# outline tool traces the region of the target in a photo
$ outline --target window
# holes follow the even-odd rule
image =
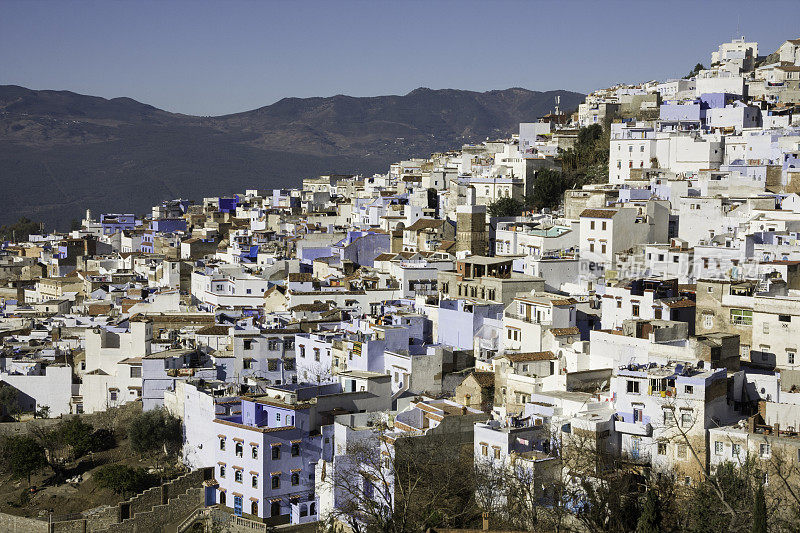
[[[240,483],[244,482],[243,481],[243,475],[242,470],[236,469],[235,472],[234,478],[235,482]]]
[[[141,378],[142,375],[141,370],[141,366],[132,365],[130,368],[130,377],[133,378]]]
[[[601,224],[602,230],[606,230],[607,228],[607,222],[605,221],[604,220]]]
[[[606,253],[606,245],[607,244],[603,243],[601,245],[601,253]]]
[[[593,220],[591,221],[590,222],[590,229],[593,230],[595,229],[595,221]]]
[[[236,442],[235,447],[235,454],[238,458],[243,456],[243,443],[239,442]]]
[[[117,397],[118,395],[117,391],[110,391],[110,399],[113,403],[113,401],[117,401]]]
[[[634,407],[633,410],[633,416],[634,422],[642,422],[643,420],[643,410],[642,408]]]
[[[771,445],[768,443],[761,443],[759,449],[759,453],[760,457],[765,458],[769,458],[771,454]]]
[[[637,304],[633,304],[632,307],[632,316],[637,317],[639,316],[640,310],[639,305]]]
[[[252,446],[251,449],[252,458],[254,459],[258,459],[258,454],[259,456],[258,450],[258,446]]]
[[[220,491],[219,496],[219,501],[221,505],[225,505],[226,503],[226,496],[224,491]]]
[[[256,475],[252,475],[251,478],[251,485],[253,488],[257,488],[258,486],[258,476]]]
[[[221,478],[224,478],[226,474],[226,466],[224,465],[219,465],[219,474]]]
[[[281,413],[276,413],[276,421],[280,422],[281,418]]]
[[[280,477],[277,475],[271,477],[271,488],[274,489],[279,489],[280,487]]]
[[[616,306],[617,308],[621,308],[622,306],[622,302],[621,300],[617,300],[616,302]]]
[[[251,514],[254,516],[258,516],[258,502],[254,501],[252,501],[251,504]]]
[[[732,444],[732,454],[734,457],[738,457],[741,451],[741,445],[739,444],[734,444],[736,443]]]
[[[627,380],[627,392],[632,393],[639,393],[639,382],[637,381],[633,381],[629,380],[628,382]]]
[[[796,352],[787,350],[787,360],[788,364],[792,365],[795,364],[795,353]]]
[[[654,318],[658,320],[662,319],[662,308],[659,307],[654,309]]]
[[[273,446],[272,449],[272,460],[279,460],[280,458],[280,446]]]
[[[303,345],[299,345],[299,350],[300,356],[301,358],[305,358],[305,346]]]
[[[691,385],[685,385],[684,390],[685,393],[688,394],[693,394],[693,386]]]
[[[667,453],[667,444],[665,443],[659,442],[657,445],[657,451],[658,455],[666,455]]]
[[[736,325],[752,325],[752,310],[740,309],[731,309],[730,314],[730,320],[731,324]]]
[[[780,314],[782,315],[778,315],[778,320],[781,322],[791,322],[791,317],[790,315],[786,315]]]
[[[291,456],[295,457],[300,455],[300,447],[299,443],[293,443],[291,446]]]
[[[296,486],[299,485],[299,474],[297,473],[292,473],[291,478],[291,484],[292,486]]]
[[[687,456],[687,445],[680,442],[677,446],[677,456],[680,458],[686,458]]]
[[[722,455],[723,453],[723,442],[719,441],[715,441],[714,446],[714,451],[715,455]]]
[[[252,350],[253,344],[253,340],[251,339],[245,339],[244,342],[244,350],[248,351],[251,350]]]
[[[486,456],[488,456],[488,445],[486,444],[481,444],[481,455]]]
[[[223,451],[226,449],[225,446],[225,437],[220,437],[219,440],[219,448],[222,452]]]
[[[693,420],[692,414],[687,412],[685,412],[681,414],[681,427],[683,428],[687,428],[691,427]]]
[[[594,243],[592,242],[590,242],[589,246],[589,250],[590,252],[594,252]]]

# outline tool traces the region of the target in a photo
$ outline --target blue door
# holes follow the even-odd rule
[[[234,499],[234,514],[237,516],[241,517],[243,509],[242,510],[243,505],[242,498],[241,496],[235,496]]]

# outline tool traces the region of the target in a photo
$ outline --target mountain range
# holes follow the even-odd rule
[[[33,90],[7,84],[0,87],[0,182],[6,202],[0,213],[0,225],[25,217],[44,222],[48,228],[65,229],[72,218],[81,218],[83,211],[144,213],[161,200],[180,197],[195,199],[252,188],[274,188],[299,185],[299,179],[327,173],[371,173],[386,171],[390,163],[410,157],[428,157],[432,152],[459,148],[463,143],[510,135],[518,129],[519,122],[533,121],[552,110],[556,95],[561,97],[561,109],[573,109],[586,97],[582,94],[563,90],[542,92],[516,88],[483,92],[418,88],[403,96],[286,98],[266,107],[225,116],[203,117],[171,113],[128,98],[107,99],[65,91]]]

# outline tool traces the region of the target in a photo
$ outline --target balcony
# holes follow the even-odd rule
[[[615,430],[619,433],[647,437],[652,436],[652,426],[649,422],[647,424],[626,422],[617,420],[615,423]]]
[[[504,315],[507,318],[513,319],[533,324],[550,325],[550,321],[545,322],[536,320],[535,316],[530,317],[509,312],[505,312]]]

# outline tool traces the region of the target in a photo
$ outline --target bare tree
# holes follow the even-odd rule
[[[368,436],[348,444],[347,449],[335,458],[333,469],[322,482],[334,497],[335,504],[332,515],[356,533],[371,532],[400,533],[422,531],[429,527],[460,527],[478,520],[479,512],[475,503],[471,445],[460,442],[456,436],[431,434],[406,436],[389,433],[383,428],[378,428]]]

